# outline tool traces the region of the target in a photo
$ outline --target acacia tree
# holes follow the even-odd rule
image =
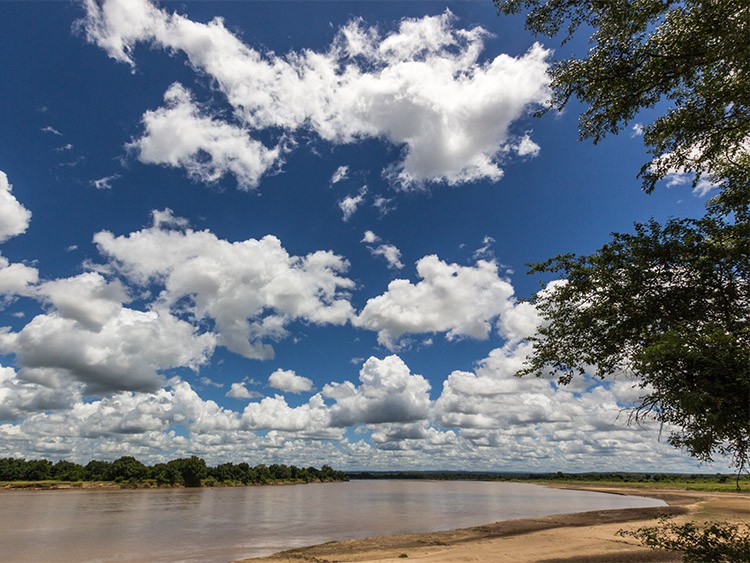
[[[580,118],[580,138],[597,141],[624,128],[645,109],[654,108],[657,117],[643,128],[644,141],[652,157],[639,171],[644,191],[651,192],[659,181],[674,174],[692,175],[693,186],[710,185],[718,188],[703,219],[636,224],[634,234],[613,234],[613,240],[589,256],[562,255],[532,267],[532,272],[556,272],[567,280],[533,297],[544,323],[530,339],[534,349],[519,375],[551,373],[567,384],[576,373],[593,372],[603,378],[624,370],[638,378],[645,394],[634,409],[634,419],[649,415],[678,428],[668,440],[701,460],[710,460],[716,453],[731,454],[739,472],[747,465],[750,442],[750,270],[750,4],[745,0],[493,0],[501,14],[527,11],[526,25],[534,34],[563,35],[564,43],[583,30],[590,30],[588,52],[555,62],[550,71],[553,94],[548,108],[562,109],[573,96],[588,106]]]

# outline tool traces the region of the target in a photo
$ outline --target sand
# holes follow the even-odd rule
[[[274,563],[327,562],[400,562],[407,558],[425,563],[460,562],[498,563],[503,562],[587,563],[681,561],[676,554],[641,547],[634,538],[616,536],[618,530],[631,529],[654,524],[657,518],[670,515],[678,522],[691,520],[702,523],[707,520],[746,522],[750,519],[750,493],[728,493],[657,489],[636,489],[621,487],[599,487],[551,484],[552,487],[571,488],[662,499],[667,503],[666,507],[596,511],[505,521],[467,529],[331,542],[315,546],[285,551],[269,557],[250,559],[245,561]]]

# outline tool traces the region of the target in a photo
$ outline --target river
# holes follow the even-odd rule
[[[592,510],[660,506],[665,504],[659,500],[582,491],[550,489],[535,485],[503,482],[395,481],[375,480],[340,483],[258,487],[100,491],[83,490],[29,491],[0,492],[0,550],[2,561],[228,561],[233,559],[265,555],[284,549],[339,539],[463,528],[503,520]]]

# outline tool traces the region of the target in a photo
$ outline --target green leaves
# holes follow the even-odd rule
[[[694,457],[708,461],[717,453],[732,454],[737,467],[745,467],[750,449],[750,280],[747,224],[728,223],[720,217],[711,216],[698,220],[671,220],[663,226],[653,221],[635,226],[635,234],[613,234],[613,240],[591,255],[580,257],[564,255],[532,267],[532,271],[561,273],[566,282],[537,294],[533,300],[545,323],[531,339],[534,350],[521,374],[556,375],[564,385],[575,375],[587,372],[603,377],[622,372],[639,379],[644,392],[640,403],[634,406],[635,419],[647,415],[679,429],[668,438],[673,445],[686,448]]]
[[[722,522],[705,522],[701,528],[690,522],[683,524],[677,524],[668,518],[661,518],[657,527],[643,527],[633,531],[623,530],[618,531],[618,536],[630,536],[639,540],[644,545],[650,548],[681,552],[685,563],[737,563],[750,561],[750,528],[746,525],[739,525]]]
[[[555,62],[551,70],[553,96],[549,107],[562,109],[573,95],[589,107],[580,117],[580,137],[598,142],[606,135],[620,131],[643,110],[662,104],[662,114],[644,128],[644,141],[652,157],[640,170],[643,190],[651,192],[659,181],[676,173],[692,173],[694,186],[702,182],[719,185],[720,192],[714,204],[725,212],[745,212],[750,201],[750,5],[744,0],[514,0],[494,0],[500,13],[517,13],[527,9],[526,27],[536,34],[554,36],[565,30],[563,42],[568,40],[580,29],[590,29],[589,43],[591,47],[583,57],[573,57]]]

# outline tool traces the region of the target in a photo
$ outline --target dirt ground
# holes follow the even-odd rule
[[[692,520],[701,523],[707,520],[746,522],[750,519],[750,493],[728,493],[658,489],[638,489],[550,484],[551,487],[571,488],[662,499],[667,503],[667,507],[597,511],[506,521],[471,528],[438,532],[339,541],[282,552],[269,557],[246,560],[254,562],[283,563],[383,562],[402,561],[407,558],[425,563],[462,562],[497,563],[505,562],[572,563],[615,563],[681,561],[680,557],[674,554],[641,547],[634,538],[616,536],[617,530],[632,529],[651,524],[659,517],[670,515],[678,522]]]

